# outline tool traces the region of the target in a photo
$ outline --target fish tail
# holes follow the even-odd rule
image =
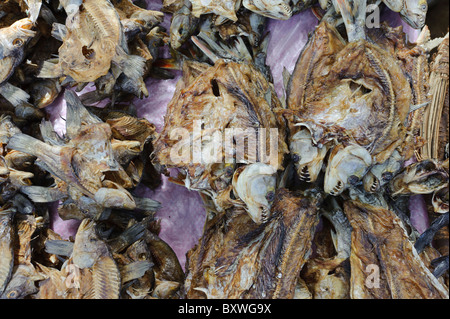
[[[28,196],[33,202],[38,203],[42,203],[53,202],[59,200],[64,197],[64,193],[63,195],[58,189],[39,186],[26,186],[21,188],[21,192],[22,192]]]
[[[40,71],[38,75],[39,78],[56,78],[62,76],[63,74],[62,70],[59,64],[59,63],[50,62],[45,60]]]
[[[137,79],[143,76],[145,64],[145,58],[135,55],[130,55],[128,54],[120,48],[117,55],[117,59],[116,63],[122,71],[126,76],[132,79]]]
[[[60,166],[59,163],[60,158],[59,153],[59,146],[52,146],[48,145],[42,141],[28,135],[21,133],[19,133],[12,136],[8,144],[8,148],[23,152],[37,157],[42,161],[46,163],[46,166],[51,167],[55,169]]]
[[[0,86],[0,95],[1,95],[10,103],[14,106],[17,106],[25,102],[27,102],[30,97],[28,93],[19,88],[12,85],[8,83],[5,83]]]

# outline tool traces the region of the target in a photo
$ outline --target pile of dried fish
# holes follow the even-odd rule
[[[379,1],[375,4],[398,13],[407,24],[422,31],[415,43],[408,42],[402,28],[381,24],[379,28],[365,28],[367,9],[375,1],[359,0],[242,0],[225,1],[163,0],[161,12],[146,9],[146,2],[126,0],[4,0],[0,6],[0,297],[45,299],[250,298],[348,299],[371,298],[449,298],[448,220],[449,216],[448,85],[448,37],[431,39],[425,23],[428,2],[420,0]],[[202,196],[206,217],[202,237],[188,253],[184,271],[173,249],[159,237],[162,221],[156,216],[161,203],[136,194],[137,187],[158,188],[162,174]],[[296,13],[312,9],[320,21],[297,59],[293,74],[284,71],[285,96],[277,96],[266,59],[269,39],[265,27],[269,19],[288,20]],[[138,118],[132,100],[152,98],[145,80],[172,78],[171,68],[182,71],[159,134],[150,119]],[[409,206],[415,196],[423,196],[431,223],[422,234],[416,228]],[[59,134],[44,110],[60,96],[66,104],[65,134]],[[77,233],[65,240],[52,229],[52,203],[60,219],[80,221]],[[165,16],[171,16],[169,30],[161,26]]]

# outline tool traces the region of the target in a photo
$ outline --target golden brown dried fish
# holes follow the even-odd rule
[[[279,189],[272,209],[272,215],[267,223],[263,225],[258,225],[252,222],[249,216],[242,210],[235,208],[210,218],[205,224],[204,233],[197,246],[188,252],[187,275],[185,283],[187,298],[293,298],[294,296],[300,271],[308,258],[312,244],[315,227],[319,221],[319,215],[317,206],[320,202],[320,195],[313,191],[303,194],[296,194],[284,189]]]
[[[354,199],[344,202],[344,209],[353,229],[352,236],[352,247],[350,259],[351,265],[351,297],[356,299],[363,298],[411,299],[448,298],[448,291],[434,276],[422,261],[409,239],[401,220],[391,211],[379,196],[366,194],[355,194]]]
[[[108,73],[113,62],[127,76],[137,81],[141,78],[145,61],[140,57],[128,54],[128,50],[119,16],[113,5],[107,0],[96,1],[86,0],[77,8],[71,7],[75,12],[70,11],[66,22],[67,32],[64,32],[63,43],[59,50],[59,61],[55,64],[45,61],[38,77],[51,78],[67,75],[77,82],[81,83],[94,81]]]
[[[219,60],[211,67],[205,67],[203,72],[195,79],[190,77],[189,63],[184,66],[185,76],[178,82],[176,92],[168,107],[165,124],[154,146],[155,162],[168,168],[177,167],[183,175],[180,182],[184,183],[187,188],[199,191],[211,196],[213,200],[227,196],[236,164],[241,163],[247,164],[258,163],[263,166],[272,166],[271,175],[281,168],[284,156],[287,151],[284,136],[283,123],[272,109],[281,106],[272,86],[263,75],[250,64],[230,62]],[[226,204],[226,199],[222,198],[217,209]],[[194,64],[193,72],[198,74],[198,70]],[[248,139],[248,146],[244,146],[244,139]],[[255,221],[260,219],[255,214]],[[246,202],[246,197],[240,199]],[[237,143],[235,148],[232,143]]]
[[[404,194],[430,194],[443,188],[448,186],[449,177],[448,172],[448,160],[442,163],[435,160],[423,160],[423,161],[411,164],[402,169],[391,181],[388,186],[391,196],[396,196]]]
[[[107,244],[100,239],[96,232],[96,223],[92,220],[88,219],[84,219],[78,229],[73,247],[72,258],[74,265],[82,269],[91,268],[92,272],[92,286],[94,299],[114,299],[119,297],[121,284],[120,272],[116,263],[112,257]]]
[[[118,13],[121,20],[126,19],[131,19],[136,21],[142,25],[147,28],[151,28],[162,22],[164,16],[162,12],[144,9],[137,6],[130,0],[113,0],[111,1],[115,8]]]
[[[397,149],[403,157],[408,147],[407,137],[413,125],[404,126],[413,98],[405,68],[401,68],[396,58],[391,56],[396,44],[404,48],[405,39],[398,29],[392,29],[386,26],[368,34],[375,43],[363,40],[346,43],[332,26],[323,21],[317,28],[300,56],[288,86],[287,100],[288,110],[282,111],[289,122],[290,132],[290,147],[300,179],[310,182],[314,182],[322,168],[323,161],[330,150],[326,168],[324,186],[325,192],[335,195],[340,194],[350,185],[358,182],[373,165],[385,163]],[[389,42],[394,37],[396,41]]]

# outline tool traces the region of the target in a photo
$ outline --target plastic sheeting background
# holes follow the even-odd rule
[[[205,217],[202,200],[197,192],[189,190],[182,186],[169,182],[166,177],[162,175],[162,184],[154,191],[140,186],[136,191],[137,195],[151,198],[160,202],[163,206],[155,215],[161,219],[161,230],[160,237],[169,244],[176,253],[183,267],[186,260],[185,253],[196,244],[202,233]],[[290,73],[294,70],[295,63],[308,38],[308,34],[313,31],[318,21],[310,9],[292,17],[286,21],[268,19],[267,30],[270,36],[267,60],[267,64],[271,67],[276,91],[280,98],[284,95],[282,73],[284,66]],[[156,126],[158,132],[162,129],[167,106],[171,99],[180,74],[173,79],[167,80],[146,79],[146,84],[150,95],[144,99],[136,99],[132,102],[136,107],[139,117],[144,117]],[[45,109],[59,134],[64,134],[66,105],[61,93],[57,100]],[[64,238],[75,235],[79,222],[74,220],[64,221],[59,218],[54,204],[52,212],[52,228]],[[417,38],[418,32],[403,23],[398,14],[391,12],[383,12],[381,21],[388,21],[391,26],[397,26],[402,24],[412,43]],[[419,232],[427,226],[426,210],[410,211],[417,222]],[[147,9],[160,10],[162,6],[162,0],[147,0]],[[162,25],[169,30],[171,16],[166,14]],[[79,93],[94,89],[92,84]],[[420,196],[414,199],[420,204],[424,201]]]

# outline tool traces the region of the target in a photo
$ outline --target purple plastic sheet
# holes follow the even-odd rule
[[[189,190],[182,186],[169,182],[167,178],[163,175],[161,187],[153,191],[141,186],[136,191],[136,195],[148,197],[161,202],[162,208],[157,212],[156,216],[161,219],[161,230],[160,237],[170,245],[177,255],[183,268],[186,260],[185,253],[196,244],[202,233],[205,216],[201,198],[197,192]],[[295,63],[308,38],[309,33],[313,31],[318,21],[310,9],[294,16],[286,21],[268,19],[268,29],[270,36],[267,63],[270,67],[273,75],[276,92],[280,97],[284,96],[282,73],[284,66],[290,73],[294,70]],[[167,106],[173,95],[175,87],[180,75],[179,74],[172,80],[162,80],[148,79],[146,82],[150,97],[141,100],[137,99],[133,102],[140,117],[144,117],[156,126],[158,132],[162,129]],[[56,101],[45,109],[49,114],[58,134],[64,133],[64,122],[66,106],[61,94]],[[64,238],[74,235],[80,222],[75,220],[63,221],[56,213],[57,204],[53,205],[52,228]],[[402,24],[412,43],[417,38],[418,32],[403,23],[398,14],[391,12],[382,15],[382,21],[387,19],[392,27]],[[412,213],[415,217],[414,221],[422,231],[427,225],[426,209],[417,205],[410,205],[418,210]],[[162,6],[162,0],[147,0],[148,9],[160,10]],[[166,15],[162,25],[169,29],[170,15]],[[93,89],[92,85],[88,87],[81,93]],[[413,197],[414,201],[420,200],[420,197]]]

